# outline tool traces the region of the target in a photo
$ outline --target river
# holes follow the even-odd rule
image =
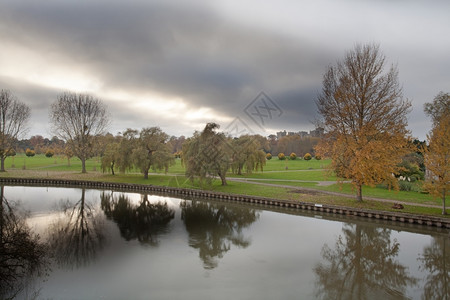
[[[33,299],[450,299],[450,240],[448,230],[340,216],[289,209],[272,209],[264,206],[240,204],[201,199],[169,197],[157,195],[72,188],[2,186],[2,242],[0,250],[3,257],[18,256],[1,262],[1,298]],[[20,260],[24,261],[18,270],[10,266]]]

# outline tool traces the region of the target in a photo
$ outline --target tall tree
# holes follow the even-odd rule
[[[66,92],[57,96],[57,101],[51,105],[50,118],[55,134],[67,142],[75,156],[76,156],[82,161],[82,173],[86,173],[86,160],[92,156],[94,137],[99,135],[103,135],[109,123],[109,118],[106,107],[100,100],[88,94],[81,94]]]
[[[25,133],[27,123],[30,117],[30,109],[26,104],[22,103],[8,90],[2,90],[0,92],[0,160],[1,162],[0,171],[4,173],[5,169],[4,162],[13,149],[14,143],[20,136]]]
[[[230,143],[230,139],[223,134],[215,131],[220,126],[215,123],[208,123],[201,133],[197,132],[194,133],[193,137],[187,139],[183,145],[182,156],[184,164],[186,168],[186,174],[192,181],[196,175],[200,180],[201,184],[205,181],[209,184],[214,176],[217,176],[221,179],[222,185],[227,185],[226,179],[226,175],[231,165],[232,148]]]
[[[450,114],[450,95],[449,93],[445,93],[441,91],[433,100],[433,102],[424,104],[424,110],[426,114],[432,118],[433,126],[436,126],[438,122],[439,123],[442,116]]]
[[[424,160],[428,175],[426,180],[425,189],[427,190],[433,195],[442,199],[442,214],[447,214],[446,209],[446,195],[450,188],[450,98],[447,94],[440,93],[432,103],[425,103],[425,112],[432,117],[433,123],[433,128],[431,132],[428,136],[429,147],[424,149]],[[441,95],[447,95],[446,97]]]
[[[144,174],[144,178],[147,179],[150,168],[154,170],[161,170],[163,169],[167,172],[170,165],[174,163],[174,158],[167,144],[169,136],[158,127],[143,128],[134,144],[134,149],[132,150],[131,159],[135,167],[139,169]]]
[[[408,145],[407,115],[411,105],[409,101],[402,96],[402,90],[398,82],[398,71],[393,65],[385,72],[385,57],[376,45],[357,46],[347,53],[344,59],[328,69],[323,78],[323,88],[316,102],[319,112],[322,118],[321,122],[325,125],[327,133],[316,148],[318,154],[322,156],[330,156],[332,160],[332,167],[340,176],[350,179],[356,190],[357,196],[357,201],[362,201],[362,186],[386,182],[395,188],[399,187],[397,181],[391,176],[399,171],[398,164],[403,156],[410,151]]]

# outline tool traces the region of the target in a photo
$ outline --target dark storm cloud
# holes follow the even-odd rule
[[[212,9],[180,7],[163,4],[143,4],[130,6],[115,4],[106,6],[102,3],[88,3],[81,5],[51,2],[53,3],[13,4],[6,19],[9,24],[8,35],[12,35],[23,43],[31,41],[34,46],[44,52],[63,54],[67,63],[80,65],[99,76],[106,87],[111,86],[140,91],[153,90],[169,95],[180,95],[187,98],[192,105],[212,107],[236,112],[241,108],[237,103],[248,100],[261,90],[278,90],[286,85],[303,84],[294,80],[302,74],[315,70],[314,62],[318,60],[316,51],[288,38],[237,27],[222,20]],[[241,94],[248,88],[253,90],[248,94]]]

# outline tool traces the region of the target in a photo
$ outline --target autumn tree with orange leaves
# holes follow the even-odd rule
[[[398,81],[398,72],[396,66],[389,66],[386,70],[386,59],[377,45],[357,45],[354,49],[348,52],[343,59],[334,66],[329,67],[323,78],[323,88],[316,102],[321,118],[320,122],[324,125],[327,133],[316,148],[316,153],[323,157],[327,156],[332,158],[331,168],[341,177],[350,179],[356,191],[356,197],[358,202],[362,201],[362,185],[373,185],[384,182],[394,188],[398,188],[398,181],[392,176],[399,171],[398,164],[403,156],[411,151],[408,145],[407,115],[410,110],[411,105],[409,101],[403,98],[402,89]]]
[[[447,214],[446,209],[446,195],[450,188],[450,94],[439,93],[435,98],[433,102],[425,104],[425,113],[431,117],[433,122],[433,128],[428,136],[427,134],[429,146],[424,151],[425,164],[428,175],[424,187],[429,192],[434,196],[442,199],[442,214]]]

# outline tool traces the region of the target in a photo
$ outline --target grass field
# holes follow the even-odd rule
[[[18,155],[13,158],[8,158],[5,163],[6,173],[0,173],[0,176],[63,178],[158,185],[163,186],[193,188],[198,189],[202,188],[220,192],[251,195],[308,202],[393,211],[391,203],[385,203],[381,201],[367,200],[362,203],[357,203],[354,199],[354,192],[350,183],[335,184],[328,182],[327,186],[318,183],[329,181],[337,181],[336,177],[327,173],[323,170],[330,164],[330,160],[312,160],[308,161],[300,160],[293,161],[289,160],[281,161],[276,159],[268,160],[263,172],[255,172],[251,174],[237,175],[229,173],[228,186],[221,186],[219,180],[214,180],[210,186],[203,186],[196,182],[192,182],[184,176],[184,169],[179,158],[175,161],[175,165],[171,166],[167,175],[162,171],[158,171],[150,175],[148,179],[144,179],[142,174],[134,171],[124,174],[113,175],[106,173],[102,173],[100,160],[96,157],[86,162],[87,174],[81,174],[81,161],[76,158],[71,158],[69,162],[65,157],[56,157],[48,158],[43,155],[37,155],[33,157],[27,157],[23,155]],[[429,195],[417,192],[391,191],[381,188],[364,186],[363,191],[363,197],[371,197],[396,200],[410,204],[405,206],[404,212],[423,214],[441,215],[441,209],[414,206],[413,204],[442,205],[440,199],[435,199]],[[341,195],[331,195],[320,193],[320,191],[335,192]],[[232,181],[232,179],[246,180],[259,184]],[[288,187],[265,186],[264,183],[287,186]],[[318,192],[310,192],[313,188]]]

